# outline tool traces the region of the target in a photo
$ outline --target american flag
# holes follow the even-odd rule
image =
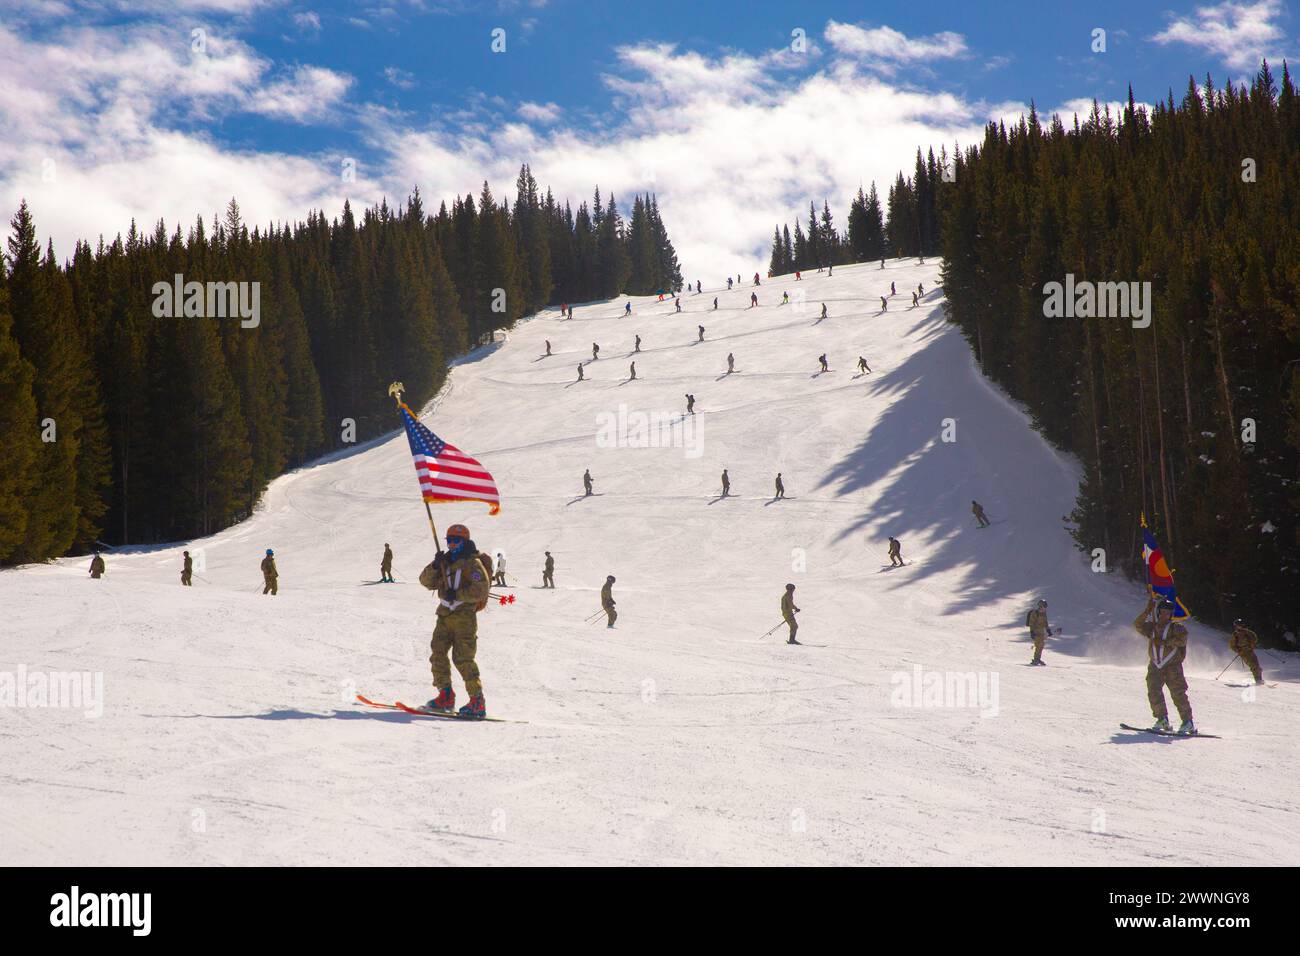
[[[499,493],[492,476],[478,461],[438,437],[420,422],[404,402],[400,409],[424,500],[430,502],[480,500],[490,504],[490,514],[495,515],[500,511]]]

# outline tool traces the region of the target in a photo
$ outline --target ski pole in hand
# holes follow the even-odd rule
[[[759,638],[761,640],[771,634],[780,627],[787,623],[784,619],[769,630]]]
[[[1237,661],[1240,660],[1240,654],[1237,654],[1234,658],[1223,670],[1215,679],[1216,681],[1220,679],[1226,671],[1228,669]]]

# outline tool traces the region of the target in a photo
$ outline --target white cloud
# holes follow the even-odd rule
[[[1274,21],[1282,12],[1282,0],[1260,0],[1254,3],[1225,2],[1217,5],[1197,7],[1193,16],[1174,16],[1168,27],[1150,39],[1158,44],[1182,43],[1204,50],[1218,57],[1231,69],[1255,71],[1263,58],[1280,59],[1285,33]]]
[[[312,66],[297,67],[291,77],[271,83],[253,91],[247,103],[250,111],[277,118],[286,119],[301,123],[326,117],[345,95],[353,78],[328,69]]]
[[[415,84],[415,78],[413,73],[394,66],[391,66],[384,69],[383,74],[388,81],[393,85],[404,90],[413,88]]]
[[[928,37],[909,38],[904,34],[885,25],[870,29],[830,20],[824,32],[824,39],[840,54],[868,61],[884,68],[920,61],[954,58],[965,55],[967,51],[964,37],[959,34],[945,31]]]
[[[318,14],[313,11],[294,13],[293,18],[296,25],[302,30],[306,32],[319,32],[322,28],[321,20]]]
[[[549,102],[542,104],[531,102],[524,102],[518,108],[517,113],[526,120],[544,124],[550,124],[556,122],[561,114],[562,110],[555,102]]]

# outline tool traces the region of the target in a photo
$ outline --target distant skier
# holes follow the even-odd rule
[[[634,348],[634,354],[641,352],[641,338],[638,333],[635,337]]]
[[[685,396],[687,404],[687,414],[694,414],[695,397],[691,394],[687,393]]]
[[[718,298],[714,296],[713,303],[713,310],[717,311],[718,307]]]
[[[505,560],[502,552],[497,552],[495,556],[495,563],[493,583],[502,586],[507,586],[505,578]]]
[[[583,481],[586,496],[591,496],[593,493],[593,480],[588,469],[584,471]]]
[[[861,373],[870,373],[871,371],[864,357],[860,356],[858,360],[858,367]]]
[[[987,527],[990,523],[985,514],[983,507],[976,501],[972,499],[972,512],[977,520],[979,528]]]
[[[753,278],[753,284],[758,287],[761,283],[760,280],[760,276],[758,272],[755,272]]]
[[[630,301],[625,304],[625,311],[624,316],[632,314],[632,304]]]
[[[578,371],[577,381],[584,381],[584,365],[580,362],[577,366],[577,373]]]
[[[615,609],[616,603],[612,595],[612,587],[615,582],[615,577],[609,574],[601,591],[601,605],[607,616],[607,628],[613,628],[618,615]]]
[[[552,356],[552,348],[551,344],[549,340],[545,340],[545,356]]]
[[[881,311],[883,312],[887,311],[887,301],[886,297],[882,296],[880,300],[881,302]]]
[[[393,554],[389,543],[385,543],[384,550],[381,560],[381,583],[395,583],[392,576],[392,570]]]
[[[828,310],[826,304],[822,303],[820,319],[824,319],[828,317]]]
[[[1251,672],[1256,684],[1264,684],[1261,668],[1255,650],[1258,643],[1258,635],[1247,627],[1242,619],[1236,619],[1233,625],[1233,629],[1228,638],[1228,647],[1241,658]]]
[[[775,481],[775,495],[773,500],[783,499],[785,496],[785,489],[782,478],[782,473],[777,473]]]
[[[727,469],[724,468],[722,472],[721,479],[722,488],[721,497],[726,497],[729,495],[730,487],[730,483]]]
[[[181,574],[181,582],[183,586],[192,586],[192,573],[193,561],[187,549],[183,553],[183,566]]]
[[[896,294],[896,286],[894,281],[891,281],[891,290],[890,294],[891,296]]]
[[[788,644],[800,644],[796,638],[798,627],[795,615],[800,612],[800,608],[794,605],[794,593],[796,589],[794,583],[787,583],[780,604],[782,616],[789,628]]]
[[[553,589],[555,586],[553,577],[554,569],[554,560],[550,552],[546,550],[545,555],[545,560],[543,574],[543,588],[549,588]]]
[[[445,538],[448,550],[439,552],[419,576],[420,585],[436,592],[439,601],[436,609],[437,621],[432,635],[430,659],[433,687],[439,693],[425,705],[431,710],[451,711],[455,704],[450,665],[454,663],[464,682],[469,701],[457,712],[463,717],[480,719],[487,716],[479,668],[475,660],[477,641],[477,615],[480,605],[487,601],[490,586],[488,570],[465,525],[453,523],[447,530]]]
[[[905,563],[901,556],[901,543],[891,535],[889,538],[888,555],[891,561],[891,567],[903,566]]]
[[[680,297],[675,300],[675,310],[678,314],[682,312]]]
[[[727,357],[727,374],[729,375],[734,372],[734,353],[729,353]]]
[[[264,586],[263,595],[270,594],[274,596],[278,594],[278,572],[275,562],[273,549],[267,548],[260,567],[264,580]]]
[[[100,553],[97,550],[93,555],[89,570],[90,576],[94,579],[99,579],[106,571],[105,563]]]
[[[801,271],[797,270],[796,269],[795,275],[796,281],[801,281]]]
[[[630,376],[629,380],[636,380],[636,367],[634,361],[630,363]]]
[[[924,292],[923,283],[918,283],[917,291],[918,295],[923,296]]]
[[[598,360],[599,349],[599,345],[593,342],[592,347],[592,361]]]
[[[919,304],[917,293],[913,292],[912,295],[912,306],[913,308],[917,307]]]
[[[1148,665],[1146,680],[1149,701],[1155,721],[1152,730],[1170,732],[1164,688],[1168,688],[1182,722],[1176,733],[1190,735],[1196,734],[1191,706],[1187,694],[1188,684],[1181,668],[1185,659],[1188,632],[1185,626],[1172,620],[1176,607],[1173,601],[1164,598],[1157,607],[1152,595],[1143,610],[1133,622],[1134,629],[1148,640]],[[1154,608],[1156,620],[1150,620]]]
[[[567,315],[568,311],[568,307],[567,303],[562,303],[561,311],[562,317]]]
[[[731,291],[733,287],[733,281],[729,276],[727,280],[727,285],[728,291]]]
[[[756,293],[751,293],[751,308],[757,307],[758,303],[758,298]]]
[[[1038,666],[1045,666],[1041,658],[1046,637],[1051,634],[1047,613],[1047,601],[1040,599],[1035,608],[1029,611],[1026,617],[1026,626],[1029,627],[1034,651],[1030,664]]]
[[[698,334],[697,343],[703,342],[704,338],[705,331],[705,327],[701,325],[697,326],[698,330]]]
[[[788,291],[783,291],[781,305],[789,304],[789,296]]]
[[[702,285],[700,281],[701,280],[697,280],[696,285],[696,294],[700,294],[702,290]]]
[[[825,353],[819,356],[819,361],[821,369],[821,372],[828,372],[829,370],[827,357]]]

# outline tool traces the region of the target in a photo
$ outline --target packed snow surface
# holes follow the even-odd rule
[[[1145,592],[1116,573],[1096,573],[1064,529],[1076,495],[1078,464],[1047,445],[1013,404],[982,378],[959,331],[945,322],[937,261],[853,266],[682,295],[683,314],[652,296],[578,305],[572,321],[548,310],[457,365],[423,421],[493,471],[504,501],[499,517],[480,505],[435,505],[438,527],[463,521],[482,550],[505,552],[516,602],[481,614],[478,652],[489,713],[521,723],[442,722],[364,707],[353,695],[420,704],[433,694],[427,660],[435,601],[415,580],[432,553],[431,534],[402,432],[278,478],[251,519],[208,539],[106,554],[107,576],[92,582],[84,557],[0,573],[0,672],[38,681],[73,672],[102,675],[103,700],[83,707],[0,707],[0,864],[437,864],[1300,864],[1296,666],[1261,655],[1273,687],[1249,688],[1240,663],[1213,679],[1231,658],[1222,633],[1193,622],[1187,669],[1197,725],[1222,740],[1166,739],[1119,730],[1120,721],[1148,725],[1144,641],[1130,628]],[[1049,601],[1048,667],[1031,667],[1025,613],[1037,597]],[[796,584],[802,646],[786,645],[778,604],[787,581]],[[617,576],[618,624],[588,623],[607,573]],[[266,547],[275,548],[281,593],[263,597],[258,566]],[[384,542],[393,544],[397,584],[375,584]],[[183,547],[197,556],[194,588],[178,585]],[[556,590],[539,589],[545,549],[556,557]],[[887,535],[901,539],[906,567],[888,569]],[[970,500],[982,502],[993,524],[977,530]],[[583,469],[591,468],[596,495],[583,497]],[[733,496],[717,497],[725,466]],[[777,471],[788,497],[772,500]],[[1214,596],[1185,594],[1193,610]],[[698,414],[681,422],[689,392]]]

